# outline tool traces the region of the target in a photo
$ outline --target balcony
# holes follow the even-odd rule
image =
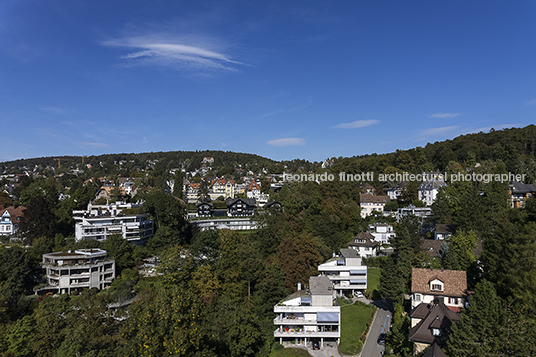
[[[330,332],[312,331],[308,331],[300,330],[302,331],[297,331],[289,329],[289,331],[284,330],[281,328],[279,328],[274,331],[274,337],[289,338],[289,337],[294,338],[294,337],[299,338],[340,338],[340,332]]]
[[[275,318],[273,323],[276,325],[287,325],[291,324],[302,325],[316,325],[318,320],[314,319],[315,320],[310,319],[306,319],[299,317],[295,317],[293,318],[289,316],[281,318],[277,317]]]

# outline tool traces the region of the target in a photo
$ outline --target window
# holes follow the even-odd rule
[[[459,302],[458,298],[449,297],[448,299],[448,303],[451,304],[458,304]]]
[[[433,328],[432,330],[433,336],[441,336],[441,330],[436,328]]]
[[[414,294],[414,300],[416,301],[420,301],[421,299],[421,295],[419,294]]]
[[[432,284],[431,286],[431,290],[440,291],[444,290],[443,289],[441,284]]]

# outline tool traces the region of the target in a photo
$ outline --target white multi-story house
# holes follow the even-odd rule
[[[258,200],[261,194],[261,189],[259,185],[255,180],[252,180],[249,184],[247,188],[247,198],[254,198],[257,200]]]
[[[80,291],[85,288],[91,288],[104,289],[110,286],[115,277],[115,261],[107,258],[107,251],[99,249],[81,249],[73,251],[68,251],[43,254],[42,267],[45,268],[47,281],[49,285],[38,290],[41,291],[55,291],[61,294],[76,291]]]
[[[200,193],[201,183],[195,183],[185,182],[183,188],[183,192],[185,199],[187,203],[197,203],[200,197]]]
[[[415,216],[423,219],[426,218],[430,217],[432,213],[432,209],[429,207],[416,207],[413,205],[409,205],[408,207],[400,208],[397,210],[396,217],[396,221],[399,222],[405,217],[411,215],[415,215]]]
[[[390,200],[389,196],[376,196],[372,194],[361,194],[360,199],[361,217],[364,218],[371,215],[375,211],[379,212],[383,212],[385,206]]]
[[[398,183],[391,187],[387,190],[387,194],[390,198],[392,200],[397,200],[402,198],[403,189],[407,184],[405,181],[401,181],[403,182]]]
[[[100,241],[106,240],[111,235],[118,234],[129,241],[135,243],[141,243],[154,235],[153,221],[149,218],[149,214],[126,214],[122,211],[141,207],[141,204],[128,204],[120,202],[103,205],[93,205],[89,202],[87,210],[79,210],[73,211],[73,217],[76,221],[75,228],[75,238],[77,242],[83,239],[92,239]]]
[[[18,207],[11,206],[4,209],[0,203],[0,235],[9,236],[13,236],[18,229],[19,224],[21,220],[24,215],[23,211],[27,208],[23,206],[16,206]]]
[[[350,294],[359,291],[363,292],[367,287],[367,267],[361,265],[361,258],[358,252],[353,249],[340,249],[340,255],[335,256],[324,263],[318,266],[318,270],[323,276],[327,276],[330,280],[337,295]]]
[[[418,199],[422,201],[427,206],[431,206],[436,198],[440,188],[447,186],[445,182],[441,179],[433,179],[431,180],[425,181],[419,186],[418,191]]]
[[[370,233],[362,231],[348,243],[348,248],[356,251],[359,256],[367,258],[375,257],[377,254],[377,250],[378,242],[375,241],[373,236]]]
[[[384,244],[390,244],[390,240],[396,236],[393,226],[388,224],[382,223],[376,223],[369,225],[369,232],[373,237],[374,241]]]
[[[298,291],[284,299],[274,307],[274,313],[278,315],[274,320],[274,325],[278,326],[274,333],[274,337],[279,339],[280,343],[287,341],[292,341],[297,344],[303,344],[307,345],[314,339],[319,341],[321,346],[327,341],[340,342],[340,307],[335,297],[331,282],[326,276],[309,277],[309,288],[303,291],[298,284]]]

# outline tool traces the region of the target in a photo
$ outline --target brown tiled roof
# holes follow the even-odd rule
[[[445,224],[437,224],[436,223],[435,228],[436,233],[452,233],[452,235],[455,231],[455,227],[453,225]]]
[[[248,186],[247,189],[247,191],[258,190],[260,190],[260,188],[256,182],[257,181],[252,180]]]
[[[348,247],[356,246],[359,247],[374,247],[378,245],[378,243],[374,240],[374,236],[367,232],[361,232],[348,243]]]
[[[412,284],[411,293],[421,293],[431,295],[436,295],[456,297],[462,297],[466,296],[467,288],[467,279],[465,271],[430,269],[412,268]],[[440,280],[444,283],[444,291],[439,292],[430,290],[430,281],[436,279],[436,278]]]
[[[436,342],[442,345],[445,343],[451,330],[451,326],[461,318],[460,314],[454,312],[447,308],[442,299],[435,299],[434,302],[425,306],[429,307],[429,313],[416,325],[410,329],[409,337],[410,341],[429,344]],[[433,333],[432,328],[440,328],[442,333],[441,336],[434,336]],[[413,316],[412,316],[412,318],[418,318]],[[422,306],[425,303],[421,303]]]
[[[440,251],[441,246],[446,244],[444,240],[439,240],[423,239],[421,242],[421,249],[425,250],[431,257],[436,257]]]
[[[360,194],[360,203],[386,203],[390,202],[390,197],[384,195],[378,196],[370,194]]]
[[[422,357],[447,357],[447,356],[441,349],[436,342],[433,345],[429,347],[427,351]]]
[[[7,210],[10,215],[11,222],[12,224],[16,224],[20,223],[21,218],[25,215],[23,211],[27,208],[25,206],[21,206],[13,207],[15,206],[11,206],[4,209]],[[0,214],[1,216],[4,212],[3,210]]]

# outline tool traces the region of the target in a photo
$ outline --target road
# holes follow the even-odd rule
[[[391,322],[391,318],[392,314],[389,310],[387,304],[377,303],[379,304],[374,303],[378,308],[378,310],[372,325],[368,336],[363,347],[361,354],[362,357],[371,357],[382,356],[385,346],[377,343],[378,336],[382,333],[388,333]]]

